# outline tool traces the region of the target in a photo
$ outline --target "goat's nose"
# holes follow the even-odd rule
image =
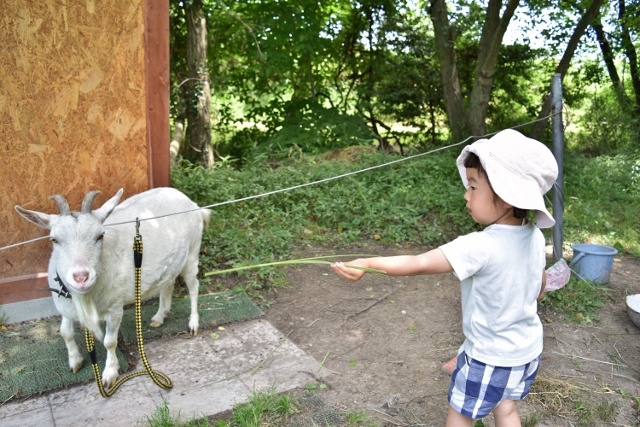
[[[78,284],[82,284],[86,283],[89,278],[89,274],[86,270],[81,272],[77,272],[72,275],[74,279]]]

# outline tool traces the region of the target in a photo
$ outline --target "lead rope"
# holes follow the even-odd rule
[[[144,348],[142,329],[141,298],[141,269],[143,248],[141,235],[139,233],[139,219],[136,217],[136,234],[133,249],[134,253],[135,279],[135,316],[137,341],[140,357],[146,369],[133,372],[126,375],[117,380],[111,389],[105,390],[101,380],[95,347],[94,337],[89,330],[85,328],[85,337],[87,349],[89,353],[92,365],[95,380],[101,395],[106,398],[114,394],[117,389],[125,382],[135,377],[143,375],[149,375],[156,385],[165,390],[171,389],[173,385],[170,379],[164,374],[158,371],[152,370],[146,355]]]

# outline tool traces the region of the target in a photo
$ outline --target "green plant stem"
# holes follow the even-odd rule
[[[239,271],[249,269],[273,266],[293,265],[300,264],[314,264],[331,265],[333,262],[322,260],[325,258],[336,257],[334,256],[321,256],[323,257],[305,258],[267,263],[256,264],[249,266],[244,266],[228,269],[208,272],[203,275],[208,276]],[[375,274],[387,274],[386,271],[357,266],[345,265],[347,267]],[[356,255],[343,255],[342,256],[352,257]]]

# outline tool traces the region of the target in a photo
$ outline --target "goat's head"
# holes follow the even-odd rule
[[[120,189],[117,194],[105,203],[98,209],[92,211],[92,204],[99,191],[91,191],[85,195],[80,212],[71,212],[67,201],[60,195],[50,196],[59,205],[60,215],[50,214],[27,210],[15,205],[16,211],[24,218],[41,227],[50,230],[50,239],[53,244],[53,250],[51,260],[55,265],[56,271],[70,291],[82,294],[87,292],[94,284],[100,272],[103,238],[105,231],[103,224],[120,200],[124,190]]]

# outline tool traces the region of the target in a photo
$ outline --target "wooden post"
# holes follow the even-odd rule
[[[564,204],[563,181],[563,161],[564,141],[562,115],[562,83],[561,74],[553,74],[551,90],[552,115],[552,151],[557,162],[558,166],[558,176],[555,184],[553,188],[553,216],[556,222],[552,230],[553,246],[553,260],[556,262],[563,257],[563,218]]]

